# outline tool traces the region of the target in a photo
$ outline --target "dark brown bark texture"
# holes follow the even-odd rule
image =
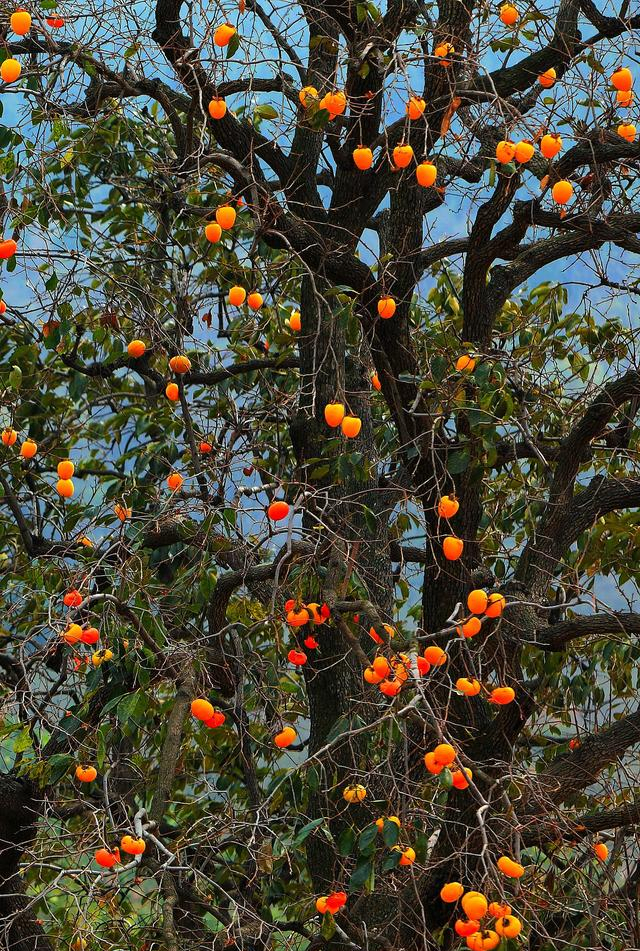
[[[0,777],[0,948],[10,951],[53,951],[52,945],[43,933],[42,929],[36,918],[33,902],[26,894],[24,884],[19,871],[21,861],[34,840],[42,804],[42,794],[34,783],[6,775]]]

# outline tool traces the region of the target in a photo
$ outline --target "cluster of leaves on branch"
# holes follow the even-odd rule
[[[634,42],[640,19],[627,6],[574,0],[494,5],[470,0],[302,1],[125,4],[35,2],[0,11],[0,268],[0,581],[0,950],[5,951],[219,951],[232,945],[242,951],[366,951],[619,949],[640,947],[640,795],[634,757],[640,738],[638,695],[638,413],[640,405],[635,259],[640,250]]]

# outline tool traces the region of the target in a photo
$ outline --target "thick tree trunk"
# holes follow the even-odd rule
[[[54,951],[36,918],[31,900],[25,893],[24,883],[19,873],[19,866],[24,853],[35,838],[37,821],[41,807],[40,793],[36,786],[28,781],[5,775],[0,778],[0,951]]]

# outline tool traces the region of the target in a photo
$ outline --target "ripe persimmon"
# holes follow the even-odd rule
[[[98,629],[94,627],[90,627],[83,630],[80,638],[81,642],[87,645],[95,645],[99,641],[100,637],[100,633]]]
[[[556,156],[562,149],[562,139],[559,134],[547,133],[542,138],[540,142],[540,150],[542,155],[546,158],[550,159]]]
[[[179,400],[179,388],[177,384],[173,382],[167,384],[165,390],[165,394],[169,400],[175,402]]]
[[[356,149],[353,150],[352,156],[356,167],[360,170],[366,170],[370,169],[373,163],[373,153],[371,149],[360,144]]]
[[[434,759],[437,764],[446,767],[450,766],[455,760],[456,756],[456,750],[450,743],[442,743],[437,745],[433,751]]]
[[[621,107],[626,107],[630,105],[633,100],[634,96],[632,90],[618,90],[616,94],[616,100]]]
[[[503,164],[507,164],[513,161],[516,147],[513,142],[506,140],[501,140],[496,147],[496,152],[495,152],[497,161]]]
[[[437,167],[432,163],[424,161],[420,163],[416,166],[416,178],[419,185],[423,187],[430,187],[435,183],[437,176]]]
[[[199,452],[202,454],[208,454],[212,452],[213,448],[212,444],[204,440],[199,443]]]
[[[273,521],[279,521],[284,519],[288,516],[290,508],[287,502],[283,500],[275,500],[268,506],[267,513],[268,517]]]
[[[196,698],[191,703],[191,714],[196,718],[202,721],[207,721],[213,716],[214,708],[210,702],[204,698]]]
[[[460,506],[459,502],[453,494],[447,495],[441,497],[438,503],[438,514],[441,518],[450,519],[457,514]]]
[[[304,108],[308,108],[310,104],[310,99],[318,99],[318,90],[312,86],[304,86],[297,95],[300,103]]]
[[[173,472],[169,474],[166,481],[168,488],[173,491],[178,491],[182,486],[184,479],[178,472]]]
[[[629,68],[623,67],[619,67],[612,75],[610,78],[611,83],[616,90],[626,92],[630,91],[633,84],[633,76]]]
[[[557,76],[556,70],[552,67],[547,70],[538,76],[538,83],[544,88],[551,88],[555,84]]]
[[[512,908],[507,903],[491,902],[488,907],[488,914],[496,918],[511,915]]]
[[[1,299],[0,300],[0,315],[5,313],[7,309],[7,305],[5,301]]]
[[[436,645],[428,645],[423,652],[424,659],[430,664],[434,666],[442,666],[447,662],[448,656],[443,649]]]
[[[124,852],[131,855],[139,855],[143,854],[146,848],[146,844],[143,838],[135,838],[130,835],[125,835],[121,838],[120,849]]]
[[[9,447],[14,445],[17,439],[18,434],[16,430],[11,428],[6,428],[2,431],[1,440],[4,445]]]
[[[109,649],[105,648],[105,649],[95,652],[92,656],[91,661],[93,666],[97,668],[101,666],[104,663],[109,661],[114,658],[113,652]]]
[[[479,931],[480,929],[480,921],[469,919],[457,919],[454,926],[455,933],[462,937],[467,937]]]
[[[423,98],[416,96],[411,96],[406,105],[406,113],[410,120],[418,120],[423,114],[427,105]]]
[[[205,236],[208,241],[212,243],[217,243],[220,239],[222,235],[222,229],[218,222],[209,222],[205,228]]]
[[[476,364],[475,358],[469,354],[463,354],[456,360],[455,369],[459,372],[464,372],[471,373],[474,371]]]
[[[490,698],[490,702],[499,705],[509,705],[515,698],[515,691],[510,687],[505,686],[496,688],[491,691]]]
[[[93,765],[83,765],[85,764],[76,766],[75,775],[77,781],[89,783],[95,780],[97,776],[97,771]]]
[[[31,439],[26,439],[22,444],[20,450],[20,454],[23,458],[27,459],[31,459],[36,455],[37,451],[37,444]]]
[[[212,717],[204,722],[206,727],[212,729],[218,728],[224,724],[226,720],[225,714],[218,710],[214,710]]]
[[[343,891],[336,891],[326,897],[326,910],[333,914],[335,914],[341,910],[347,903],[347,894]]]
[[[127,351],[129,356],[135,359],[140,358],[146,352],[146,345],[141,339],[134,339],[129,342],[127,346]]]
[[[408,167],[413,158],[414,154],[413,149],[410,145],[401,143],[393,149],[393,162],[396,168],[401,169]]]
[[[380,380],[378,375],[375,371],[371,376],[371,382],[372,386],[376,391],[380,391],[382,388]]]
[[[117,502],[114,506],[114,513],[118,519],[122,522],[127,521],[132,515],[132,507],[127,507]]]
[[[497,861],[497,866],[504,875],[511,878],[521,878],[524,874],[525,869],[521,864],[513,860],[507,856],[501,856]]]
[[[56,484],[56,489],[59,495],[64,498],[70,498],[73,496],[75,489],[74,485],[71,479],[59,479]]]
[[[522,924],[518,918],[512,915],[508,914],[498,918],[494,925],[495,932],[501,937],[510,938],[514,938],[518,936],[522,929]]]
[[[227,46],[231,39],[236,34],[236,28],[231,24],[227,22],[218,26],[215,31],[213,37],[215,45],[222,48]]]
[[[184,374],[190,371],[191,367],[191,360],[185,355],[174,355],[169,361],[169,365],[172,371],[177,374]]]
[[[467,937],[466,943],[469,951],[492,951],[500,944],[500,938],[495,931],[490,929],[479,931]]]
[[[258,311],[262,307],[263,303],[263,299],[262,295],[258,292],[253,292],[248,295],[247,300],[247,304],[250,309],[254,311]]]
[[[300,312],[296,310],[292,310],[291,314],[287,322],[290,329],[294,332],[299,332],[301,329],[301,316]]]
[[[483,614],[488,606],[488,594],[483,589],[474,589],[469,594],[467,598],[467,606],[470,612],[474,614]]]
[[[67,459],[60,461],[57,465],[57,473],[60,479],[64,479],[66,480],[71,479],[75,471],[75,467],[72,461]]]
[[[327,904],[327,896],[321,896],[316,900],[315,905],[316,909],[320,914],[324,915],[328,911]]]
[[[20,36],[23,36],[27,34],[31,28],[32,20],[31,15],[25,10],[21,9],[16,11],[11,15],[10,22],[11,28],[14,33]]]
[[[412,847],[408,847],[403,850],[399,862],[399,866],[411,866],[415,861],[416,855],[415,851]]]
[[[596,842],[593,847],[594,851],[596,855],[601,861],[605,861],[608,857],[609,851],[607,846],[602,842]]]
[[[80,642],[82,638],[82,627],[75,623],[71,623],[61,635],[62,639],[69,645],[74,645]]]
[[[383,679],[388,676],[391,670],[390,664],[386,658],[382,656],[376,656],[370,665],[376,673]]]
[[[464,542],[460,539],[454,536],[447,536],[443,542],[443,553],[446,559],[453,561],[458,560],[462,554],[464,546]]]
[[[366,788],[360,784],[349,784],[343,791],[342,795],[346,802],[351,803],[360,803],[366,798],[367,792]]]
[[[0,76],[5,83],[10,83],[15,81],[19,78],[22,69],[20,62],[13,58],[9,58],[4,60],[0,66]]]
[[[391,816],[384,816],[377,819],[375,821],[376,826],[379,831],[383,831],[385,821],[394,823],[398,828],[401,828],[401,820],[397,816],[393,815]]]
[[[464,768],[453,770],[451,774],[451,779],[453,787],[460,790],[466,789],[469,785],[469,781],[474,777],[471,769],[462,767]]]
[[[510,3],[505,3],[500,8],[499,16],[501,21],[508,26],[512,26],[519,20],[519,13],[516,7]]]
[[[402,690],[402,682],[398,679],[383,679],[379,685],[380,692],[389,697],[395,697]]]
[[[461,625],[456,628],[457,633],[461,636],[468,638],[474,637],[480,632],[482,625],[480,619],[474,616],[470,618]]]
[[[116,864],[120,862],[120,853],[118,848],[114,848],[112,851],[102,848],[95,852],[94,857],[97,864],[107,869],[111,868]]]
[[[441,900],[446,903],[452,903],[457,901],[464,895],[464,888],[462,884],[458,882],[449,882],[442,886],[440,893]]]
[[[458,678],[456,682],[456,688],[464,695],[469,697],[478,695],[481,690],[481,684],[476,678]]]
[[[553,185],[552,190],[552,196],[555,202],[560,205],[566,204],[571,198],[573,194],[573,186],[568,180],[560,180]]]
[[[429,673],[431,668],[431,664],[424,657],[420,655],[416,657],[416,665],[418,672],[420,676],[424,676]]]
[[[287,747],[294,743],[297,738],[297,732],[292,726],[286,726],[274,736],[274,743],[277,747],[282,749]]]
[[[360,417],[349,415],[345,415],[341,423],[341,428],[343,435],[347,438],[356,438],[360,432],[362,424]]]
[[[444,67],[448,67],[452,64],[450,58],[455,52],[455,46],[449,42],[444,41],[437,44],[434,49],[434,56],[441,60],[440,65]]]
[[[83,602],[83,597],[81,593],[76,589],[72,589],[64,594],[63,601],[64,605],[68,607],[77,607]]]
[[[631,123],[621,123],[617,129],[618,134],[626,141],[630,143],[634,142],[637,134],[636,126]]]
[[[58,16],[49,16],[46,20],[48,26],[54,29],[59,29],[63,27],[65,22],[63,18]]]
[[[487,900],[483,894],[477,891],[469,891],[463,897],[461,903],[463,909],[468,918],[476,920],[480,920],[486,915],[488,908]]]
[[[373,685],[379,685],[384,678],[377,674],[373,667],[369,666],[364,671],[363,677],[366,683]]]
[[[235,209],[229,205],[225,205],[218,208],[215,213],[216,221],[223,230],[228,230],[232,228],[235,223],[237,215]]]
[[[397,304],[391,296],[384,296],[377,302],[377,309],[379,316],[383,319],[390,319],[395,313]]]
[[[301,666],[305,665],[308,659],[306,653],[303,652],[296,649],[291,649],[288,653],[287,657],[289,662],[296,666]]]
[[[235,285],[229,289],[228,300],[229,304],[233,306],[241,306],[245,301],[247,295],[245,289],[239,285]]]
[[[526,164],[532,159],[535,152],[535,147],[530,141],[522,140],[516,144],[514,155],[516,161],[520,164]]]
[[[425,768],[433,775],[439,775],[444,770],[445,766],[436,761],[433,751],[425,753],[424,760]]]
[[[369,636],[373,639],[375,643],[380,644],[384,643],[383,639],[377,632],[373,626],[369,630]],[[391,626],[387,624],[383,624],[383,627],[389,638],[393,638],[395,635],[395,629]]]
[[[345,93],[341,91],[331,91],[324,95],[319,104],[320,109],[324,109],[328,111],[330,120],[332,120],[346,111],[347,101]]]
[[[5,239],[0,241],[0,259],[8,259],[15,255],[17,248],[17,242],[12,239]],[[48,323],[58,325],[58,322],[51,321]],[[1,68],[5,66],[8,60],[3,63]],[[43,328],[43,334],[44,332],[44,326]]]
[[[506,601],[503,595],[495,592],[490,594],[488,600],[488,604],[485,610],[485,615],[490,618],[495,618],[501,616],[506,605]]]
[[[227,111],[227,106],[224,98],[216,98],[211,99],[208,105],[208,111],[211,118],[215,120],[219,120],[223,118]]]

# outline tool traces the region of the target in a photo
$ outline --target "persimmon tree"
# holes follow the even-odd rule
[[[0,555],[3,600],[0,812],[0,946],[10,951],[72,949],[375,949],[640,947],[638,907],[637,660],[638,411],[640,403],[634,264],[640,245],[633,67],[638,16],[586,0],[534,5],[403,2],[262,3],[64,6],[3,12],[2,221]]]

